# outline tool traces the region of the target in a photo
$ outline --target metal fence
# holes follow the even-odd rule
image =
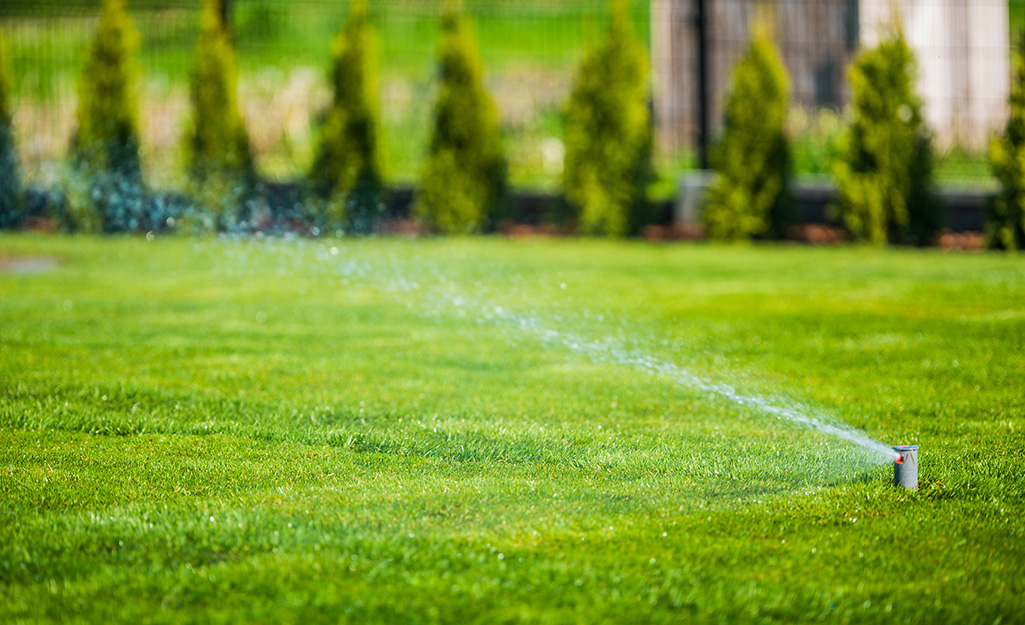
[[[1006,118],[1010,70],[1009,38],[1011,27],[1008,0],[715,0],[652,0],[652,53],[660,142],[671,151],[714,141],[723,126],[722,111],[732,69],[746,48],[753,21],[766,22],[774,35],[790,76],[794,108],[790,125],[800,172],[824,173],[843,127],[841,115],[851,95],[846,73],[861,46],[875,45],[894,22],[898,20],[917,58],[919,92],[924,101],[924,111],[940,152],[939,177],[949,181],[981,181],[989,176],[984,154],[991,134],[1001,128]]]
[[[549,190],[559,183],[563,107],[579,60],[602,35],[608,20],[608,0],[464,0],[463,7],[477,35],[488,84],[500,111],[514,185]],[[233,0],[231,18],[241,65],[240,95],[262,175],[274,181],[300,177],[310,164],[320,114],[329,98],[326,76],[330,61],[330,41],[346,18],[346,2],[325,0]],[[759,0],[649,0],[631,4],[635,34],[651,51],[655,118],[658,125],[660,170],[667,181],[677,177],[680,168],[697,166],[704,123],[706,144],[714,141],[721,127],[721,108],[732,68],[747,42],[748,26]],[[1007,0],[900,0],[910,37],[927,54],[923,68],[937,87],[926,103],[942,147],[939,176],[954,181],[986,181],[989,175],[984,156],[985,138],[998,126],[1006,107],[1007,63]],[[57,180],[74,122],[75,86],[87,44],[95,30],[99,12],[98,0],[6,0],[0,7],[0,20],[11,54],[15,80],[16,133],[25,172],[44,185]],[[798,173],[825,173],[843,127],[843,107],[847,99],[846,68],[883,4],[891,0],[774,0],[770,4],[795,93],[791,129]],[[378,0],[371,3],[371,18],[378,32],[383,135],[388,177],[397,184],[414,181],[428,138],[442,0]],[[142,43],[138,55],[142,142],[148,179],[157,187],[171,187],[181,182],[180,132],[188,115],[187,77],[199,24],[199,0],[137,0],[127,2]],[[965,128],[966,94],[980,94],[989,83],[1003,85],[1003,94],[987,95],[985,121]]]
[[[576,65],[588,47],[601,37],[609,20],[606,0],[531,0],[512,2],[466,0],[462,5],[478,41],[487,83],[500,111],[514,184],[543,188],[557,184],[559,162],[552,158],[561,136],[561,107],[569,91]],[[240,98],[262,174],[272,180],[290,179],[303,174],[311,161],[318,120],[329,99],[326,77],[330,63],[330,41],[346,18],[346,3],[326,0],[237,0],[231,4],[231,22],[241,62]],[[99,12],[96,2],[16,2],[0,10],[2,24],[13,59],[16,89],[16,127],[24,165],[30,175],[51,182],[57,175],[74,124],[75,88],[85,48],[95,29]],[[441,1],[381,0],[371,3],[371,19],[377,31],[384,148],[388,177],[400,183],[414,180],[427,142],[436,66],[435,53],[440,36]],[[198,0],[128,3],[134,26],[140,32],[140,122],[147,175],[156,186],[177,184],[180,168],[179,134],[188,114],[187,77],[199,24]],[[637,36],[647,44],[649,19],[646,4],[637,2],[632,11]]]

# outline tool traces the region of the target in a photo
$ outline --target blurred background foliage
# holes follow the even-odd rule
[[[486,84],[497,102],[513,186],[553,190],[561,178],[557,143],[562,137],[561,107],[569,93],[577,64],[605,33],[609,18],[608,2],[602,0],[464,0],[463,8],[478,37]],[[326,76],[330,63],[330,43],[348,15],[347,3],[318,0],[235,0],[232,4],[233,35],[239,52],[241,105],[246,119],[259,119],[259,128],[250,128],[253,153],[264,176],[271,180],[292,180],[307,173],[316,155],[316,127],[332,98]],[[99,15],[99,0],[8,0],[0,4],[0,22],[8,38],[19,129],[21,161],[27,175],[54,179],[53,159],[62,157],[71,128],[68,112],[74,110],[74,87]],[[386,0],[371,3],[370,21],[378,33],[382,141],[390,181],[411,184],[416,178],[429,141],[432,94],[442,0]],[[180,131],[188,104],[187,83],[192,54],[200,26],[200,0],[135,0],[127,7],[142,38],[139,53],[142,148],[147,177],[159,189],[181,184],[182,162],[168,147]],[[829,174],[839,135],[838,110],[792,110],[787,120],[797,175]],[[991,179],[985,154],[954,149],[937,157],[936,174],[939,180],[980,183]],[[660,178],[651,187],[657,198],[673,195],[678,172],[697,163],[692,151],[655,154]],[[649,3],[637,1],[629,6],[633,34],[646,46],[650,44]],[[1025,0],[1009,0],[1012,33],[1025,26]]]
[[[482,69],[476,40],[455,3],[448,6],[442,20],[442,38],[438,51],[438,85],[432,113],[433,124],[427,157],[424,162],[414,209],[415,215],[434,231],[444,234],[466,234],[480,231],[495,220],[506,188],[507,165],[504,155],[496,107],[482,80]]]
[[[466,0],[460,4],[479,41],[484,87],[495,101],[510,187],[556,193],[561,190],[568,151],[565,112],[579,66],[607,33],[610,20],[609,0]],[[320,0],[236,0],[231,3],[231,40],[238,58],[238,106],[249,133],[246,141],[261,178],[270,182],[302,180],[315,167],[320,137],[330,129],[332,40],[348,19],[349,3]],[[8,0],[0,6],[0,27],[7,38],[11,71],[10,94],[14,119],[14,140],[26,186],[60,184],[70,136],[75,132],[76,87],[99,22],[101,0]],[[432,104],[437,96],[439,25],[445,1],[386,0],[370,3],[368,21],[378,39],[377,92],[380,104],[379,133],[380,175],[388,186],[410,186],[418,183],[433,129]],[[140,39],[137,61],[138,130],[144,179],[156,190],[186,189],[189,169],[180,144],[189,120],[189,76],[201,23],[200,0],[137,0],[127,7]],[[785,124],[795,176],[800,177],[832,175],[832,163],[841,155],[846,124],[842,110],[790,108]],[[933,172],[940,185],[995,187],[987,153],[953,148],[936,155]],[[656,148],[653,154],[655,176],[646,182],[648,199],[663,200],[676,196],[681,173],[697,165],[692,149],[669,153]],[[643,47],[650,47],[650,3],[636,0],[626,7],[630,32]],[[1025,27],[1025,0],[1009,0],[1011,32]]]
[[[630,28],[627,1],[614,0],[612,20],[606,37],[586,55],[580,64],[566,109],[564,191],[580,231],[589,235],[621,236],[636,233],[651,220],[645,189],[652,178],[653,122],[650,111],[649,64],[647,51],[637,41]]]
[[[205,231],[226,227],[248,217],[256,191],[258,180],[245,121],[241,115],[238,91],[238,63],[229,24],[224,24],[217,0],[205,0],[202,11],[202,27],[195,46],[189,77],[189,92],[190,110],[184,138],[184,152],[188,181],[186,187],[188,193],[200,208],[190,220],[189,228]]]
[[[915,82],[919,71],[916,59],[899,25],[894,24],[878,46],[862,50],[855,59],[850,74],[852,90],[851,116],[834,170],[839,192],[838,209],[847,229],[855,239],[881,245],[890,242],[911,242],[923,244],[942,226],[940,207],[932,189],[933,150],[931,133],[924,119],[922,101],[915,91]]]
[[[722,140],[711,155],[717,174],[709,188],[703,216],[710,238],[718,240],[740,240],[755,237],[782,238],[790,222],[792,209],[790,191],[792,173],[789,140],[786,134],[787,113],[790,107],[789,80],[767,20],[755,23],[747,53],[734,69],[731,88],[726,101],[726,123]]]
[[[14,226],[21,219],[22,194],[21,179],[13,133],[11,100],[11,74],[4,32],[0,29],[0,229]]]
[[[1010,115],[1002,135],[993,138],[990,148],[990,157],[995,176],[1000,182],[1000,191],[995,199],[987,234],[991,245],[1009,250],[1025,249],[1025,32],[1018,37],[1015,49],[1017,53],[1013,65],[1013,78],[1010,96]]]
[[[69,149],[70,166],[64,186],[67,196],[63,226],[86,232],[133,230],[142,227],[146,212],[143,199],[144,185],[139,150],[139,117],[137,97],[138,70],[135,59],[139,37],[126,11],[123,0],[105,0],[96,33],[88,47],[82,72],[77,85],[77,109]]]
[[[562,141],[561,109],[570,90],[573,73],[584,52],[604,35],[609,20],[606,0],[464,0],[463,11],[479,41],[485,84],[496,100],[513,185],[544,189],[557,188],[561,169],[548,140]],[[330,42],[348,17],[347,3],[318,0],[234,0],[231,17],[240,70],[240,103],[250,128],[252,149],[262,175],[271,180],[293,180],[306,174],[315,158],[317,127],[332,99],[327,77],[331,61]],[[10,42],[14,91],[18,99],[18,134],[28,139],[21,147],[23,167],[34,177],[53,178],[53,161],[63,158],[70,129],[64,113],[74,106],[74,85],[81,70],[84,50],[95,31],[99,2],[79,0],[30,1],[13,0],[0,6],[0,20]],[[378,34],[382,144],[390,182],[409,185],[416,180],[430,139],[442,0],[370,2],[370,22]],[[181,162],[172,146],[186,116],[188,74],[200,24],[199,0],[143,0],[129,4],[132,19],[142,36],[140,51],[143,157],[148,177],[158,189],[181,184]],[[649,40],[648,8],[646,2],[633,2],[629,8],[632,30],[645,46]]]
[[[311,202],[317,206],[313,211],[319,228],[344,229],[365,232],[379,209],[384,191],[381,162],[377,68],[379,54],[376,32],[367,20],[368,8],[365,0],[356,0],[351,5],[351,14],[331,43],[332,65],[328,76],[332,91],[331,105],[324,115],[315,159],[307,175]]]

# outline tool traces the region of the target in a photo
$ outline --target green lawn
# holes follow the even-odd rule
[[[0,622],[610,622],[1015,622],[1025,611],[1025,459],[1021,431],[1025,424],[1025,266],[1019,257],[855,248],[663,246],[639,242],[375,239],[302,241],[85,238],[1,235],[0,260]],[[922,487],[911,493],[892,488],[892,465],[876,453],[796,423],[785,415],[810,415],[848,435],[857,430],[886,444],[919,444]],[[779,418],[749,405],[756,398],[784,410]]]

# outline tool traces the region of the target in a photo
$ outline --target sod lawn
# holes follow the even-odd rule
[[[4,234],[0,244],[0,622],[463,623],[656,623],[660,622],[1011,623],[1025,619],[1025,261],[1021,256],[948,254],[935,250],[687,245],[569,240],[99,238]],[[892,460],[872,447],[919,444],[919,490],[894,489]]]

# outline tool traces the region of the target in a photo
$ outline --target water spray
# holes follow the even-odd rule
[[[451,306],[463,316],[471,315],[480,323],[493,323],[516,329],[516,336],[529,335],[547,345],[563,347],[596,363],[611,363],[627,366],[671,380],[681,387],[702,392],[735,405],[846,441],[864,449],[873,461],[882,464],[895,460],[898,456],[890,447],[832,416],[785,397],[745,393],[728,384],[718,382],[701,376],[689,369],[658,357],[647,351],[630,347],[628,343],[607,335],[608,328],[602,328],[604,337],[595,339],[559,329],[537,314],[524,314],[497,304],[485,294],[463,293],[459,284],[447,279],[439,267],[430,266],[427,274],[411,275],[393,255],[385,266],[376,266],[361,259],[352,259],[335,265],[346,279],[374,282],[378,287],[408,301],[411,293],[419,293],[425,314],[440,316],[443,310]],[[917,487],[917,457],[913,457],[913,484],[907,488]],[[339,253],[333,247],[329,257],[325,252],[322,258],[326,260]]]
[[[918,463],[917,456],[919,447],[910,444],[892,447],[897,456],[894,461],[894,486],[901,487],[909,490],[918,488]]]

